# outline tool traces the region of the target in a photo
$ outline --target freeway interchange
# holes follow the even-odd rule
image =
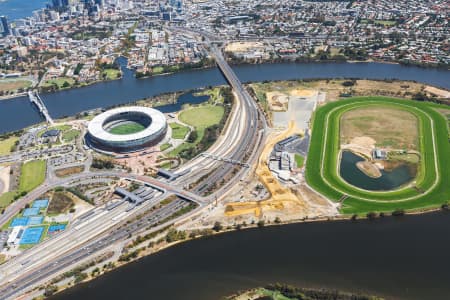
[[[109,211],[105,208],[99,207],[94,209],[89,218],[75,221],[69,229],[25,251],[20,255],[0,266],[0,298],[9,299],[24,294],[40,284],[47,282],[53,277],[104,249],[152,226],[152,232],[187,219],[199,213],[217,199],[223,196],[227,191],[244,177],[255,160],[262,146],[264,138],[265,120],[252,98],[243,86],[216,46],[208,42],[211,55],[216,61],[220,69],[232,88],[236,100],[224,131],[214,145],[208,150],[208,154],[224,159],[215,160],[205,156],[198,156],[177,170],[179,174],[189,169],[189,176],[181,176],[173,181],[165,181],[149,177],[114,171],[98,172],[87,171],[62,179],[50,178],[42,185],[9,206],[0,217],[0,225],[4,224],[16,214],[26,205],[44,193],[58,186],[69,186],[75,182],[103,177],[122,178],[140,182],[158,191],[157,197],[143,203],[131,212],[127,212],[126,205],[122,204]],[[188,213],[161,224],[161,221],[166,219],[183,206],[183,199],[197,204],[196,208]],[[175,195],[182,199],[156,209],[151,209],[170,195]],[[225,178],[231,178],[208,196],[200,196],[207,190],[217,187],[216,183]],[[191,192],[183,188],[205,177]],[[228,161],[244,162],[246,166],[237,167]],[[207,34],[202,35],[209,42]],[[136,218],[138,214],[145,217]]]

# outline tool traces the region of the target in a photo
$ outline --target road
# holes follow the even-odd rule
[[[131,233],[173,214],[174,210],[170,206],[163,211],[146,219],[145,223],[140,219],[111,232],[111,228],[117,226],[119,218],[131,219],[124,215],[124,207],[118,206],[111,215],[106,212],[98,212],[93,221],[82,220],[79,224],[74,223],[72,227],[58,236],[32,248],[21,255],[0,267],[0,272],[3,276],[0,281],[3,285],[0,291],[0,297],[4,299],[11,298],[24,292],[36,284],[54,276],[58,272],[118,240],[125,239]],[[6,222],[28,203],[45,192],[57,186],[65,186],[75,181],[98,177],[114,177],[125,178],[140,181],[166,194],[174,194],[182,198],[198,203],[199,207],[189,213],[156,228],[186,219],[204,209],[208,203],[222,195],[224,191],[232,187],[245,173],[249,169],[243,168],[235,172],[236,165],[199,156],[185,165],[180,170],[190,169],[191,173],[172,182],[167,182],[149,177],[113,171],[92,172],[88,171],[62,179],[54,178],[11,205],[0,218],[0,225]],[[209,51],[232,88],[236,99],[226,130],[208,152],[216,156],[252,164],[255,160],[261,147],[264,136],[265,121],[254,101],[223,57],[221,51],[209,42]],[[202,192],[214,187],[219,182],[228,177],[232,178],[220,190],[207,197],[199,196]],[[209,175],[206,179],[191,192],[183,189],[183,185],[195,182],[199,177]],[[140,212],[147,210],[152,203],[148,202],[139,207]],[[207,34],[200,34],[205,37],[207,44],[210,39]]]

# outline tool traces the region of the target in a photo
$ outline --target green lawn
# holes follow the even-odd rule
[[[142,124],[134,122],[129,122],[131,123],[127,123],[121,124],[110,129],[109,132],[112,134],[120,135],[124,135],[136,133],[141,131],[145,129],[145,125],[144,127]]]
[[[32,190],[44,182],[46,173],[46,162],[43,160],[35,160],[23,164],[21,168],[21,174],[19,184],[19,190],[20,192],[24,191],[28,192]]]
[[[448,154],[450,150],[446,121],[440,114],[432,108],[439,105],[424,102],[380,97],[360,97],[342,100],[328,104],[318,109],[315,114],[313,130],[308,158],[306,166],[306,179],[313,188],[332,200],[338,201],[344,194],[349,197],[345,199],[342,209],[343,213],[364,213],[372,211],[392,211],[398,209],[412,209],[438,206],[450,200],[450,186],[447,181],[450,176],[450,158]],[[418,188],[406,187],[391,191],[381,192],[367,191],[350,186],[338,175],[337,167],[340,145],[339,138],[340,118],[343,113],[351,109],[367,105],[388,106],[406,110],[416,115],[420,122],[420,151],[422,155],[415,185]],[[434,143],[436,147],[436,158],[434,154]],[[434,164],[436,159],[437,169]],[[434,132],[434,141],[432,132]]]
[[[304,162],[304,158],[303,156],[299,154],[295,154],[295,160],[298,168],[304,167],[303,166]]]
[[[219,123],[223,115],[224,111],[222,106],[205,105],[203,106],[195,107],[185,110],[180,113],[179,118],[183,123],[193,126],[197,129],[204,128]]]
[[[175,139],[184,139],[187,134],[190,130],[189,127],[184,126],[178,123],[171,123],[169,124],[172,130],[172,138]]]
[[[164,68],[159,66],[157,67],[153,67],[152,70],[153,74],[159,74],[163,73],[164,69]]]
[[[75,82],[76,81],[72,78],[68,77],[62,77],[60,78],[52,79],[44,81],[41,85],[41,86],[46,87],[57,85],[59,89],[64,88],[68,88],[74,84]]]
[[[196,107],[189,108],[181,112],[178,117],[183,123],[193,126],[197,132],[197,139],[193,143],[185,142],[169,153],[170,156],[173,157],[177,156],[182,150],[194,147],[201,141],[204,135],[204,132],[207,127],[220,123],[224,113],[224,109],[222,106],[205,105]]]
[[[106,79],[107,80],[112,80],[120,78],[121,75],[120,70],[116,69],[104,69],[102,73],[102,78]]]
[[[63,132],[62,137],[64,141],[69,142],[73,141],[74,140],[79,136],[81,132],[80,131],[75,129],[73,129]]]
[[[15,194],[16,196],[16,191],[9,191],[11,192],[2,193],[4,194],[0,195],[0,207],[2,208],[6,207],[13,202],[14,198]]]
[[[18,141],[19,138],[15,136],[13,136],[4,140],[0,140],[0,155],[6,155],[11,153],[11,149],[14,144]]]
[[[172,145],[168,143],[166,143],[160,146],[160,151],[164,151],[170,148],[171,146],[172,148]]]

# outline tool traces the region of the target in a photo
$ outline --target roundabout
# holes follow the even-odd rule
[[[450,150],[446,120],[434,109],[440,106],[429,103],[382,97],[358,97],[330,103],[317,110],[313,123],[312,138],[306,168],[306,179],[309,185],[323,195],[331,200],[340,202],[343,213],[360,213],[374,211],[392,211],[398,209],[415,209],[441,205],[450,199],[450,190],[447,178],[450,178],[448,154]],[[411,182],[389,190],[367,190],[351,184],[342,178],[339,169],[342,151],[341,146],[341,118],[346,112],[367,107],[371,109],[378,108],[393,109],[407,112],[415,116],[418,121],[418,151],[422,154],[417,166],[417,172]],[[367,125],[367,121],[359,126]]]

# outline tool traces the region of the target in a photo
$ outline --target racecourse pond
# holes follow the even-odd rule
[[[405,164],[400,165],[388,171],[384,170],[380,170],[381,176],[377,178],[374,178],[367,175],[357,167],[357,163],[365,160],[364,158],[349,151],[343,151],[341,156],[340,167],[340,176],[348,183],[362,189],[374,191],[386,191],[398,188],[410,182],[414,177],[412,176],[410,168]]]

